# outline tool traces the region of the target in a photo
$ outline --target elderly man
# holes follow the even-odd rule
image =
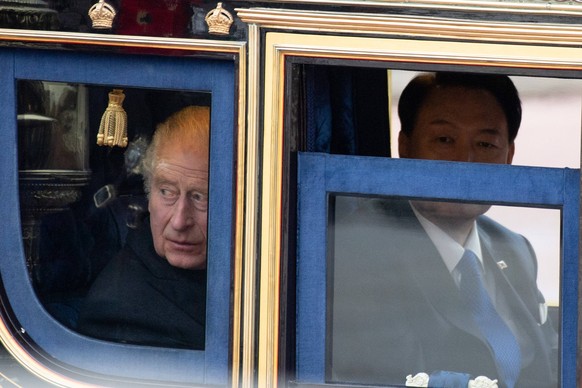
[[[557,337],[547,317],[544,299],[536,285],[537,263],[532,247],[526,239],[482,215],[489,209],[488,205],[430,201],[369,199],[355,216],[337,223],[335,231],[333,322],[333,337],[331,357],[331,376],[334,381],[355,381],[361,383],[404,384],[407,376],[422,372],[430,375],[429,386],[463,387],[481,375],[498,382],[499,387],[556,387]],[[399,156],[407,158],[506,164],[511,163],[515,149],[514,141],[521,121],[521,105],[517,91],[507,76],[458,73],[437,73],[418,76],[404,89],[399,102],[399,113],[402,125],[399,141]]]
[[[207,244],[208,176],[209,144],[209,107],[189,106],[175,113],[157,127],[143,162],[143,171],[149,203],[149,219],[141,228],[129,231],[125,247],[106,267],[92,286],[80,315],[78,331],[93,337],[119,342],[179,348],[204,349],[205,341],[206,262]]]

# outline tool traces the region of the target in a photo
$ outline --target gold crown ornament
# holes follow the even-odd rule
[[[113,22],[116,15],[116,12],[114,8],[103,0],[99,0],[99,2],[94,4],[89,10],[88,14],[92,21],[93,28],[98,29],[108,29],[112,28]]]
[[[212,10],[206,15],[205,20],[208,26],[208,31],[210,34],[223,35],[228,35],[231,26],[234,20],[231,14],[226,10],[222,6],[222,2],[219,2],[216,8]]]

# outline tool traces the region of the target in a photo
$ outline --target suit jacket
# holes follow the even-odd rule
[[[125,247],[112,260],[99,275],[88,293],[80,314],[78,326],[79,332],[93,337],[117,342],[177,348],[204,349],[205,343],[206,271],[191,271],[172,266],[155,252],[148,219],[139,230],[129,230]]]
[[[457,286],[434,245],[414,215],[408,202],[370,199],[352,216],[336,219],[332,243],[335,248],[329,261],[334,283],[330,290],[332,301],[328,319],[330,336],[328,356],[328,378],[334,381],[404,385],[407,375],[422,372],[448,371],[468,373],[475,377],[482,375],[492,378],[498,378],[493,358],[487,344],[473,322],[469,312],[464,309]],[[556,387],[557,349],[557,336],[549,321],[541,322],[539,306],[544,300],[536,285],[537,263],[534,252],[526,239],[482,215],[477,222],[486,271],[493,271],[497,298],[505,308],[503,312],[518,329],[522,358],[522,368],[517,387]],[[501,270],[496,263],[502,259],[508,267]]]

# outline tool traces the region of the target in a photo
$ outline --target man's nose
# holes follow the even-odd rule
[[[457,147],[455,147],[454,153],[451,158],[451,161],[464,162],[474,162],[474,151],[470,145],[459,144]]]
[[[195,224],[195,215],[196,209],[186,196],[181,196],[179,200],[175,204],[174,212],[173,212],[171,220],[172,227],[177,230],[181,230],[191,226]]]

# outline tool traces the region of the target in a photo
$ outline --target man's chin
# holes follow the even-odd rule
[[[483,204],[458,203],[450,202],[422,201],[411,201],[414,207],[426,218],[437,225],[443,223],[471,222],[488,211],[491,205]]]
[[[196,256],[173,253],[166,254],[166,259],[172,266],[184,269],[191,270],[201,270],[206,269],[206,255],[194,255]]]

